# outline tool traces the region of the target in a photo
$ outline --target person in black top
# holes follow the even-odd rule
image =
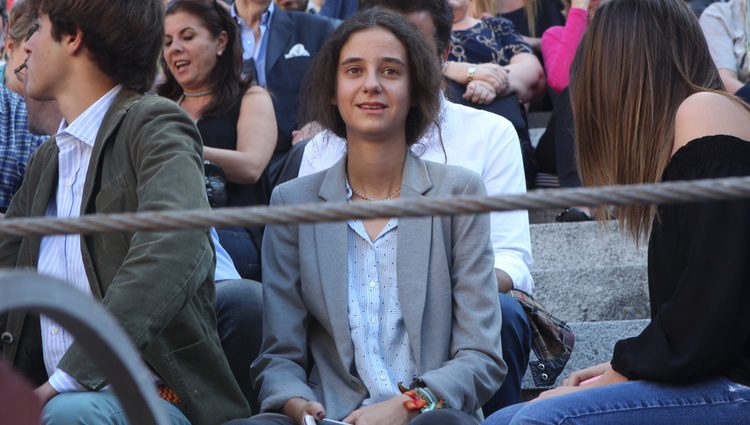
[[[157,90],[159,94],[174,100],[195,120],[204,145],[203,153],[206,164],[207,186],[212,207],[267,204],[266,169],[276,145],[277,127],[272,101],[267,91],[255,84],[253,76],[242,80],[242,50],[238,27],[231,17],[227,6],[214,0],[173,0],[166,9],[164,46],[162,64],[166,80]],[[235,378],[247,400],[254,406],[255,396],[248,370],[250,361],[257,355],[260,343],[260,327],[247,325],[260,323],[262,315],[262,298],[259,284],[247,279],[260,280],[260,243],[262,228],[227,227],[217,229],[221,246],[225,248],[242,279],[217,281],[215,307],[220,341]],[[217,180],[222,174],[225,179],[225,191]]]
[[[547,29],[553,26],[560,26],[564,24],[564,18],[562,14],[563,3],[558,0],[502,0],[496,2],[496,9],[500,16],[511,21],[517,32],[524,36],[524,39],[535,51],[540,52],[541,46],[541,36]]]
[[[209,184],[209,197],[213,207],[232,206],[244,206],[267,203],[266,191],[261,182],[263,173],[271,158],[276,143],[277,131],[273,106],[269,94],[250,79],[241,80],[242,50],[238,29],[226,7],[214,1],[196,0],[176,0],[169,3],[166,11],[164,48],[162,62],[166,80],[158,88],[158,94],[174,100],[196,121],[204,144],[204,159],[216,166],[207,166],[207,174],[221,174],[226,178],[226,196],[220,196],[221,189]],[[218,229],[220,241],[232,258],[241,277],[259,279],[259,245],[243,227]]]
[[[750,417],[750,310],[746,304],[750,291],[750,199],[675,205],[621,207],[616,213],[626,230],[638,240],[649,233],[648,272],[652,320],[640,335],[617,342],[611,361],[572,374],[561,387],[542,393],[539,401],[512,406],[495,413],[484,423],[492,425],[531,423],[538,424],[746,424]],[[750,107],[725,91],[694,15],[682,0],[613,0],[601,6],[581,44],[572,68],[571,96],[583,185],[634,184],[750,175]]]

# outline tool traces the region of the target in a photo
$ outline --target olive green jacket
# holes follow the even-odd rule
[[[92,293],[120,323],[149,367],[182,398],[181,407],[194,425],[218,424],[230,419],[249,416],[250,411],[232,375],[218,339],[214,309],[215,290],[213,281],[214,255],[209,235],[203,230],[173,232],[100,233],[82,237],[82,256]],[[172,102],[155,96],[145,96],[123,89],[107,112],[98,133],[87,172],[80,214],[209,208],[205,194],[200,136],[193,121]],[[55,196],[58,177],[58,147],[53,137],[40,147],[28,164],[24,181],[8,208],[7,217],[44,216],[51,196]],[[47,379],[42,360],[38,318],[20,311],[0,316],[0,331],[5,330],[2,355],[38,383]],[[107,384],[106,378],[87,359],[80,345],[74,342],[57,366],[89,389],[98,390]],[[36,269],[38,261],[41,237],[27,237],[20,240],[1,240],[0,245],[0,266]]]

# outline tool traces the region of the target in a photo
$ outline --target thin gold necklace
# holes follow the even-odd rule
[[[372,198],[357,190],[354,186],[350,184],[350,187],[353,193],[359,197],[364,200],[371,201],[377,201],[394,199],[400,195],[400,188],[398,188],[392,192],[384,198]]]

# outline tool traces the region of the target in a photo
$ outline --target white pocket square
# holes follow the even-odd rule
[[[284,55],[285,59],[288,59],[296,57],[305,57],[305,56],[309,57],[311,55],[310,54],[301,43],[298,43],[293,46],[289,51],[289,52]]]

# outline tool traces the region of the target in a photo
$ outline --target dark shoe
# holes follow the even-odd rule
[[[572,222],[593,221],[593,217],[588,214],[580,209],[576,208],[568,208],[563,211],[555,218],[556,222]]]

